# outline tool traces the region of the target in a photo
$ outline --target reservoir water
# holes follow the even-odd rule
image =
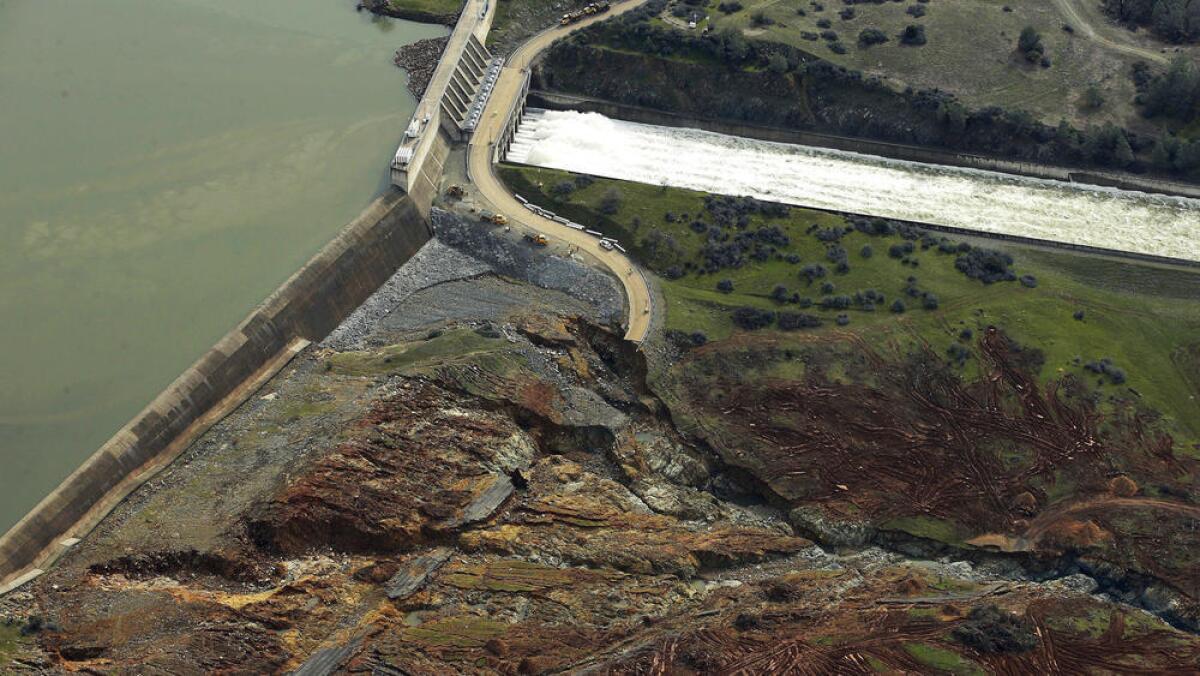
[[[523,118],[508,155],[507,161],[607,177],[733,195],[745,195],[789,204],[1086,245],[1183,259],[1200,260],[1200,201],[1014,176],[992,172],[899,161],[847,152],[769,142],[690,129],[649,125],[611,119],[595,113],[530,109]]]
[[[445,27],[376,19],[355,12],[353,0],[0,0],[0,532],[18,519],[358,213],[386,183],[387,165],[415,105],[402,72],[390,63],[393,50],[416,39],[446,35]]]

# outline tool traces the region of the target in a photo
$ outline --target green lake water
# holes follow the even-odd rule
[[[416,103],[405,89],[406,75],[390,63],[395,48],[418,39],[446,35],[445,27],[376,19],[354,12],[352,0],[0,0],[0,532],[7,529],[357,214],[385,184],[388,162]]]

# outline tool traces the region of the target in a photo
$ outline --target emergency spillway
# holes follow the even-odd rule
[[[744,195],[801,206],[907,220],[917,222],[1196,261],[1200,261],[1200,200],[1156,195],[961,168],[900,161],[847,152],[769,142],[690,129],[649,125],[610,119],[594,112],[527,110],[506,157],[507,161],[612,178],[734,195]]]

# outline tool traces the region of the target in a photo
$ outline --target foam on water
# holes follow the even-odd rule
[[[690,129],[657,126],[614,120],[593,112],[528,110],[507,156],[507,161],[613,178],[734,195],[744,195],[802,206],[834,210],[1176,258],[1200,260],[1200,200],[1164,196],[1016,176],[986,171],[899,161],[848,152],[769,142]]]

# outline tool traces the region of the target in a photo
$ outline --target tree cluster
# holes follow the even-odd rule
[[[1011,269],[1013,258],[1009,254],[993,250],[978,248],[974,248],[956,257],[955,268],[971,279],[976,279],[986,284],[1004,281],[1016,281],[1016,274]]]
[[[1111,383],[1117,385],[1123,384],[1127,381],[1127,376],[1124,370],[1118,367],[1108,358],[1103,358],[1097,361],[1090,361],[1084,364],[1084,369],[1088,371],[1109,379]]]
[[[1165,40],[1176,43],[1192,42],[1200,39],[1200,0],[1102,0],[1102,6],[1109,15],[1121,22],[1146,27]]]

